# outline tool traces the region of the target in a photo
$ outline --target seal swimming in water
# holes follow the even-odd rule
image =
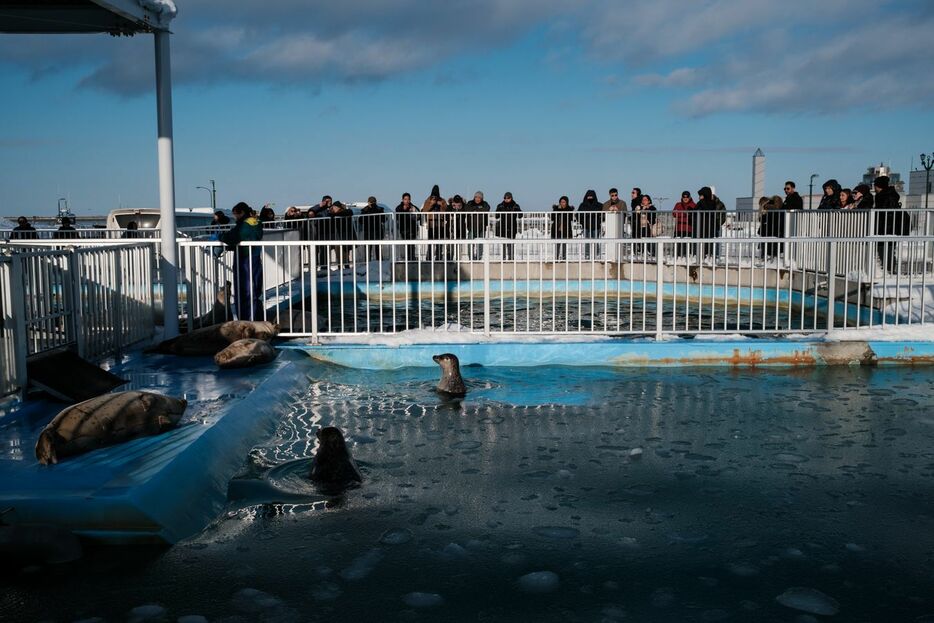
[[[466,395],[467,389],[459,370],[459,360],[456,355],[449,353],[445,353],[440,355],[435,355],[431,358],[440,365],[442,371],[442,375],[436,388],[438,391],[454,397],[462,397]]]
[[[155,435],[174,427],[179,421],[187,406],[187,400],[141,391],[125,391],[120,393],[107,394],[70,406],[59,413],[41,432],[37,441],[35,451],[37,458],[42,465],[55,464],[62,458],[85,453],[103,447],[120,443],[141,437]]]
[[[330,489],[335,490],[344,488],[354,482],[362,482],[362,476],[348,449],[342,432],[337,427],[327,426],[319,429],[316,433],[319,443],[309,475],[310,479],[326,490]]]
[[[276,356],[275,348],[267,341],[260,339],[249,338],[235,341],[214,356],[215,363],[222,369],[239,368],[248,367],[273,361]]]
[[[183,356],[213,356],[237,340],[252,338],[269,341],[279,333],[279,326],[273,323],[262,321],[228,321],[192,331],[162,342],[145,352],[171,354]]]

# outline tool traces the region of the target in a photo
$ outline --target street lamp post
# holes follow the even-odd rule
[[[208,188],[204,186],[197,186],[196,189],[204,189],[210,193],[211,201],[211,206],[212,212],[216,211],[216,191],[215,180],[212,179],[210,180],[211,188]]]
[[[814,179],[820,175],[815,173],[810,175],[809,188],[809,210],[813,208],[813,185]]]
[[[922,165],[926,171],[925,198],[925,210],[928,210],[928,203],[931,192],[930,172],[933,167],[934,169],[934,152],[930,156],[923,154],[920,155]]]

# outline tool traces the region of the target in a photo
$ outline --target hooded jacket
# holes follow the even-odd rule
[[[876,223],[876,235],[908,235],[910,228],[910,222],[905,213],[901,209],[900,196],[893,186],[888,186],[875,195]]]
[[[830,179],[822,185],[822,189],[825,189],[829,187],[832,189],[832,194],[828,195],[825,193],[818,206],[818,210],[839,209],[841,206],[839,196],[842,188],[838,182],[834,179]]]
[[[597,200],[597,193],[593,190],[588,190],[585,194],[584,198],[578,208],[578,219],[589,237],[599,233],[604,220],[603,208],[603,204]]]

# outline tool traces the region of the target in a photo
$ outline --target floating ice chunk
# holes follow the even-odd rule
[[[412,540],[413,536],[410,530],[403,528],[394,528],[385,531],[380,537],[379,542],[386,545],[400,545],[408,542]]]
[[[864,553],[866,550],[866,548],[860,545],[853,543],[848,543],[844,546],[846,550],[853,553]]]
[[[283,605],[282,600],[277,597],[256,589],[250,588],[245,588],[234,594],[232,601],[235,608],[246,613],[258,613],[277,608]]]
[[[408,606],[414,608],[431,608],[441,606],[444,602],[442,596],[436,593],[418,592],[412,592],[407,594],[403,598],[403,602]]]
[[[130,623],[153,623],[166,621],[167,612],[165,608],[157,604],[147,604],[133,608],[130,612],[128,619]]]
[[[208,623],[208,619],[201,615],[184,615],[177,618],[177,623]]]
[[[579,537],[579,530],[575,528],[562,526],[541,526],[532,528],[533,533],[539,536],[552,539],[571,539]]]
[[[460,450],[473,450],[478,448],[482,445],[479,441],[471,440],[467,440],[463,441],[457,442],[451,445],[451,449]]]
[[[441,550],[441,556],[446,559],[451,560],[460,560],[468,557],[468,554],[467,550],[458,544],[453,542],[448,544]]]
[[[642,458],[643,453],[643,449],[640,447],[634,447],[629,452],[629,456],[631,460],[637,460]]]
[[[369,575],[381,560],[383,556],[379,550],[374,549],[360,556],[352,561],[350,566],[340,572],[340,577],[348,581],[353,581],[362,579]]]
[[[550,571],[537,571],[521,576],[518,580],[518,585],[521,590],[528,593],[534,593],[538,594],[551,592],[557,589],[560,583],[558,575]]]
[[[729,571],[734,575],[741,577],[751,577],[756,575],[759,573],[759,569],[747,563],[732,563],[728,565]]]
[[[816,589],[805,587],[792,587],[775,598],[778,603],[786,607],[808,613],[825,616],[833,616],[839,612],[839,604],[836,600]]]

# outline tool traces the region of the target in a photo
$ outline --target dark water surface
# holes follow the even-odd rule
[[[0,620],[175,620],[189,614],[222,621],[404,620],[523,621],[934,621],[934,369],[835,369],[776,372],[714,370],[624,370],[556,368],[466,368],[470,393],[463,403],[443,402],[432,390],[436,369],[374,372],[303,363],[307,388],[273,438],[258,443],[245,461],[231,510],[200,535],[169,549],[108,549],[93,551],[79,563],[17,574],[0,589]],[[336,499],[320,495],[301,477],[314,450],[314,431],[323,424],[344,428],[365,476],[364,485]]]

